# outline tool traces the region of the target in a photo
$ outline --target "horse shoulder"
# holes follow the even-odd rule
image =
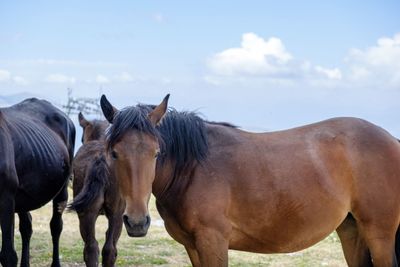
[[[179,214],[175,214],[169,209],[158,201],[156,201],[156,206],[159,213],[164,222],[167,232],[177,241],[185,246],[189,246],[190,247],[194,246],[192,233],[187,230],[188,226],[186,221],[182,220],[182,211],[179,211]]]

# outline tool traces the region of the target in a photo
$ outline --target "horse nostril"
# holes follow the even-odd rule
[[[145,226],[149,226],[150,225],[151,219],[149,215],[147,215],[146,218]]]
[[[130,227],[132,227],[132,225],[130,221],[128,216],[127,215],[123,215],[123,220],[126,226],[127,225]]]

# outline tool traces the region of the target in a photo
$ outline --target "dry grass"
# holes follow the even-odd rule
[[[152,225],[147,236],[143,238],[128,238],[124,228],[118,245],[119,251],[118,255],[117,266],[190,266],[190,262],[182,245],[178,244],[166,233],[161,220],[154,206],[153,198],[151,204]],[[346,266],[338,239],[336,234],[332,234],[328,238],[309,249],[297,253],[274,255],[266,255],[233,251],[229,252],[230,266],[333,266]],[[49,266],[51,262],[51,254],[52,248],[50,232],[48,224],[51,216],[51,206],[48,205],[32,213],[34,233],[32,237],[31,250],[31,266]],[[82,255],[83,243],[79,234],[78,219],[75,213],[64,213],[63,217],[64,221],[64,229],[61,238],[60,250],[62,266],[85,266],[83,262]],[[107,225],[106,219],[103,217],[99,217],[96,229],[96,235],[101,246],[104,242],[104,235]],[[18,231],[16,229],[16,246],[19,254],[20,246],[20,239]]]

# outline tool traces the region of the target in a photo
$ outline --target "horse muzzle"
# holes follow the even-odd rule
[[[146,235],[149,227],[150,225],[151,219],[149,215],[146,215],[143,219],[137,220],[135,220],[131,218],[127,215],[123,215],[123,220],[128,236],[133,237],[142,237]]]

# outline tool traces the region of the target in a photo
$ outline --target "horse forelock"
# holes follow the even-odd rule
[[[107,130],[106,133],[106,138],[107,150],[108,150],[119,141],[128,132],[132,130],[136,130],[155,137],[158,139],[158,133],[157,131],[148,118],[148,114],[151,110],[151,106],[141,105],[125,108],[117,112],[114,117],[113,122]]]

